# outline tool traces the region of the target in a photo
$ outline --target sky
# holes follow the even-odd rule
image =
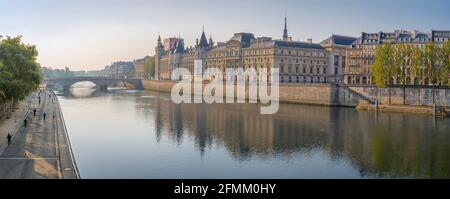
[[[159,33],[162,38],[182,36],[187,46],[194,45],[196,38],[200,37],[203,25],[208,37],[212,36],[215,41],[227,41],[235,32],[250,32],[258,36],[266,36],[278,39],[282,37],[285,16],[287,16],[289,35],[295,40],[304,41],[310,37],[315,42],[319,42],[334,34],[358,37],[363,32],[393,31],[397,29],[428,31],[432,30],[450,30],[450,0],[444,0],[268,0],[173,0],[167,1],[145,0],[0,0],[0,35],[16,36],[21,35],[26,43],[36,45],[39,51],[38,62],[43,66],[58,68],[68,67],[73,70],[94,70],[101,69],[115,61],[131,61],[153,54]]]

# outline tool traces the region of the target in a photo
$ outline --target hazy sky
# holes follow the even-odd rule
[[[83,70],[100,69],[114,61],[123,60],[131,60],[153,54],[158,34],[164,37],[181,35],[185,40],[187,45],[193,45],[200,34],[204,23],[206,35],[212,35],[215,41],[226,41],[236,32],[251,32],[259,36],[268,36],[281,39],[284,17],[287,13],[289,33],[295,40],[312,38],[314,42],[319,42],[333,33],[358,37],[363,32],[393,31],[395,29],[419,30],[426,31],[433,29],[450,29],[450,1],[446,0],[279,0],[174,0],[167,1],[135,0],[0,0],[0,35],[22,35],[25,42],[37,45],[39,52],[39,61],[42,65],[57,68],[69,67],[75,70]]]

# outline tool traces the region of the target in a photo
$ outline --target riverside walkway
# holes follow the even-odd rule
[[[27,127],[25,127],[22,119],[18,124],[16,132],[12,132],[13,136],[11,145],[0,148],[0,179],[76,179],[80,177],[75,163],[60,107],[56,95],[52,92],[45,90],[40,93],[41,99],[40,105],[37,98],[39,98],[37,93],[32,96],[30,100],[30,110],[24,116],[28,121]],[[43,115],[44,111],[47,115],[45,122]],[[36,116],[33,116],[33,109],[36,109]],[[1,139],[7,139],[2,137]]]

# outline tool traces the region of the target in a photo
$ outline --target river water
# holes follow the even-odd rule
[[[450,178],[450,119],[435,119],[429,116],[392,113],[377,113],[357,110],[350,108],[344,108],[281,104],[279,113],[274,115],[260,115],[258,104],[212,104],[185,104],[179,105],[172,103],[169,94],[147,91],[140,91],[121,89],[111,89],[106,92],[98,91],[89,87],[73,88],[72,93],[60,94],[59,98],[75,156],[82,178],[176,178],[273,178],[277,179],[294,178]]]

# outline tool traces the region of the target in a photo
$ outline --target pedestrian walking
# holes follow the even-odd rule
[[[46,118],[46,113],[44,111],[43,115],[43,119],[45,122]]]
[[[36,115],[36,111],[38,110],[34,109],[33,110],[33,115],[35,118]]]
[[[8,132],[7,138],[8,146],[11,144],[12,135],[9,133]]]
[[[27,122],[28,122],[26,118],[24,121],[24,125],[25,129],[27,126]]]

